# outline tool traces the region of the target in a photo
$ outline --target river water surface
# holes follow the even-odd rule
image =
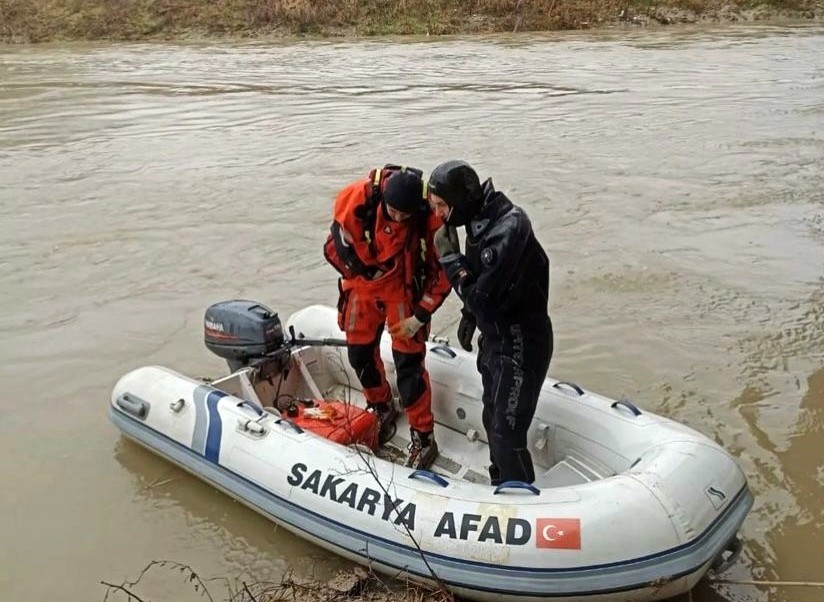
[[[762,27],[455,39],[0,47],[0,534],[0,600],[103,600],[101,582],[133,578],[153,559],[188,563],[203,575],[278,580],[285,570],[323,575],[349,564],[273,526],[255,513],[120,437],[106,419],[107,398],[116,378],[133,367],[156,362],[194,376],[216,374],[224,367],[201,343],[204,307],[221,299],[244,297],[266,302],[285,316],[306,304],[336,301],[335,275],[320,254],[335,191],[375,165],[390,161],[430,168],[442,160],[464,157],[526,209],[552,260],[551,308],[557,339],[551,374],[613,397],[628,396],[644,407],[691,425],[734,452],[748,476],[757,501],[743,529],[747,549],[726,579],[824,582],[824,31],[821,27]],[[701,583],[691,600],[819,602],[824,589]],[[141,584],[146,599],[201,599],[177,578],[154,570]],[[434,331],[455,338],[458,304],[452,297],[434,318]]]

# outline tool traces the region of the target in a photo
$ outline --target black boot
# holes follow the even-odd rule
[[[427,469],[437,457],[438,453],[438,448],[432,432],[424,433],[415,429],[410,429],[411,435],[411,442],[409,450],[409,456],[404,466],[416,469]]]
[[[490,478],[490,485],[495,486],[501,484],[502,480],[500,476],[500,471],[498,467],[494,464],[493,464],[488,467]]]
[[[379,445],[383,445],[393,437],[395,433],[395,420],[397,415],[397,411],[393,402],[392,400],[376,403],[367,402],[367,410],[375,413],[378,420],[379,430],[378,440]]]

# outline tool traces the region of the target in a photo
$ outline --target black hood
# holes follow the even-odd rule
[[[431,173],[428,184],[428,190],[444,200],[451,210],[445,221],[448,225],[459,226],[465,225],[480,212],[484,196],[477,173],[469,164],[460,160],[451,160],[438,165]]]

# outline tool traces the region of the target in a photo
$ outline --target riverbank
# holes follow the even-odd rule
[[[308,35],[315,36],[432,35],[584,29],[625,24],[629,26],[650,26],[705,22],[712,23],[782,19],[824,20],[824,0],[615,0],[360,0],[356,2],[327,0],[71,0],[64,2],[45,0],[0,0],[0,42],[33,43],[74,40],[164,40],[197,37],[248,37]]]

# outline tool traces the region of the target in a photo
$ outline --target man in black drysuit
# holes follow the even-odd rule
[[[483,420],[490,448],[490,476],[493,486],[508,481],[533,482],[535,477],[531,456],[527,448],[527,432],[534,415],[541,387],[546,376],[553,350],[553,333],[548,311],[549,281],[549,258],[535,237],[527,214],[494,188],[491,178],[481,184],[475,170],[464,161],[452,160],[438,165],[431,173],[428,184],[430,206],[446,223],[435,233],[434,242],[450,283],[463,301],[462,316],[458,329],[458,339],[464,349],[471,351],[474,329],[479,328],[477,367],[482,377],[483,391]],[[461,255],[456,226],[466,226],[466,253]]]

